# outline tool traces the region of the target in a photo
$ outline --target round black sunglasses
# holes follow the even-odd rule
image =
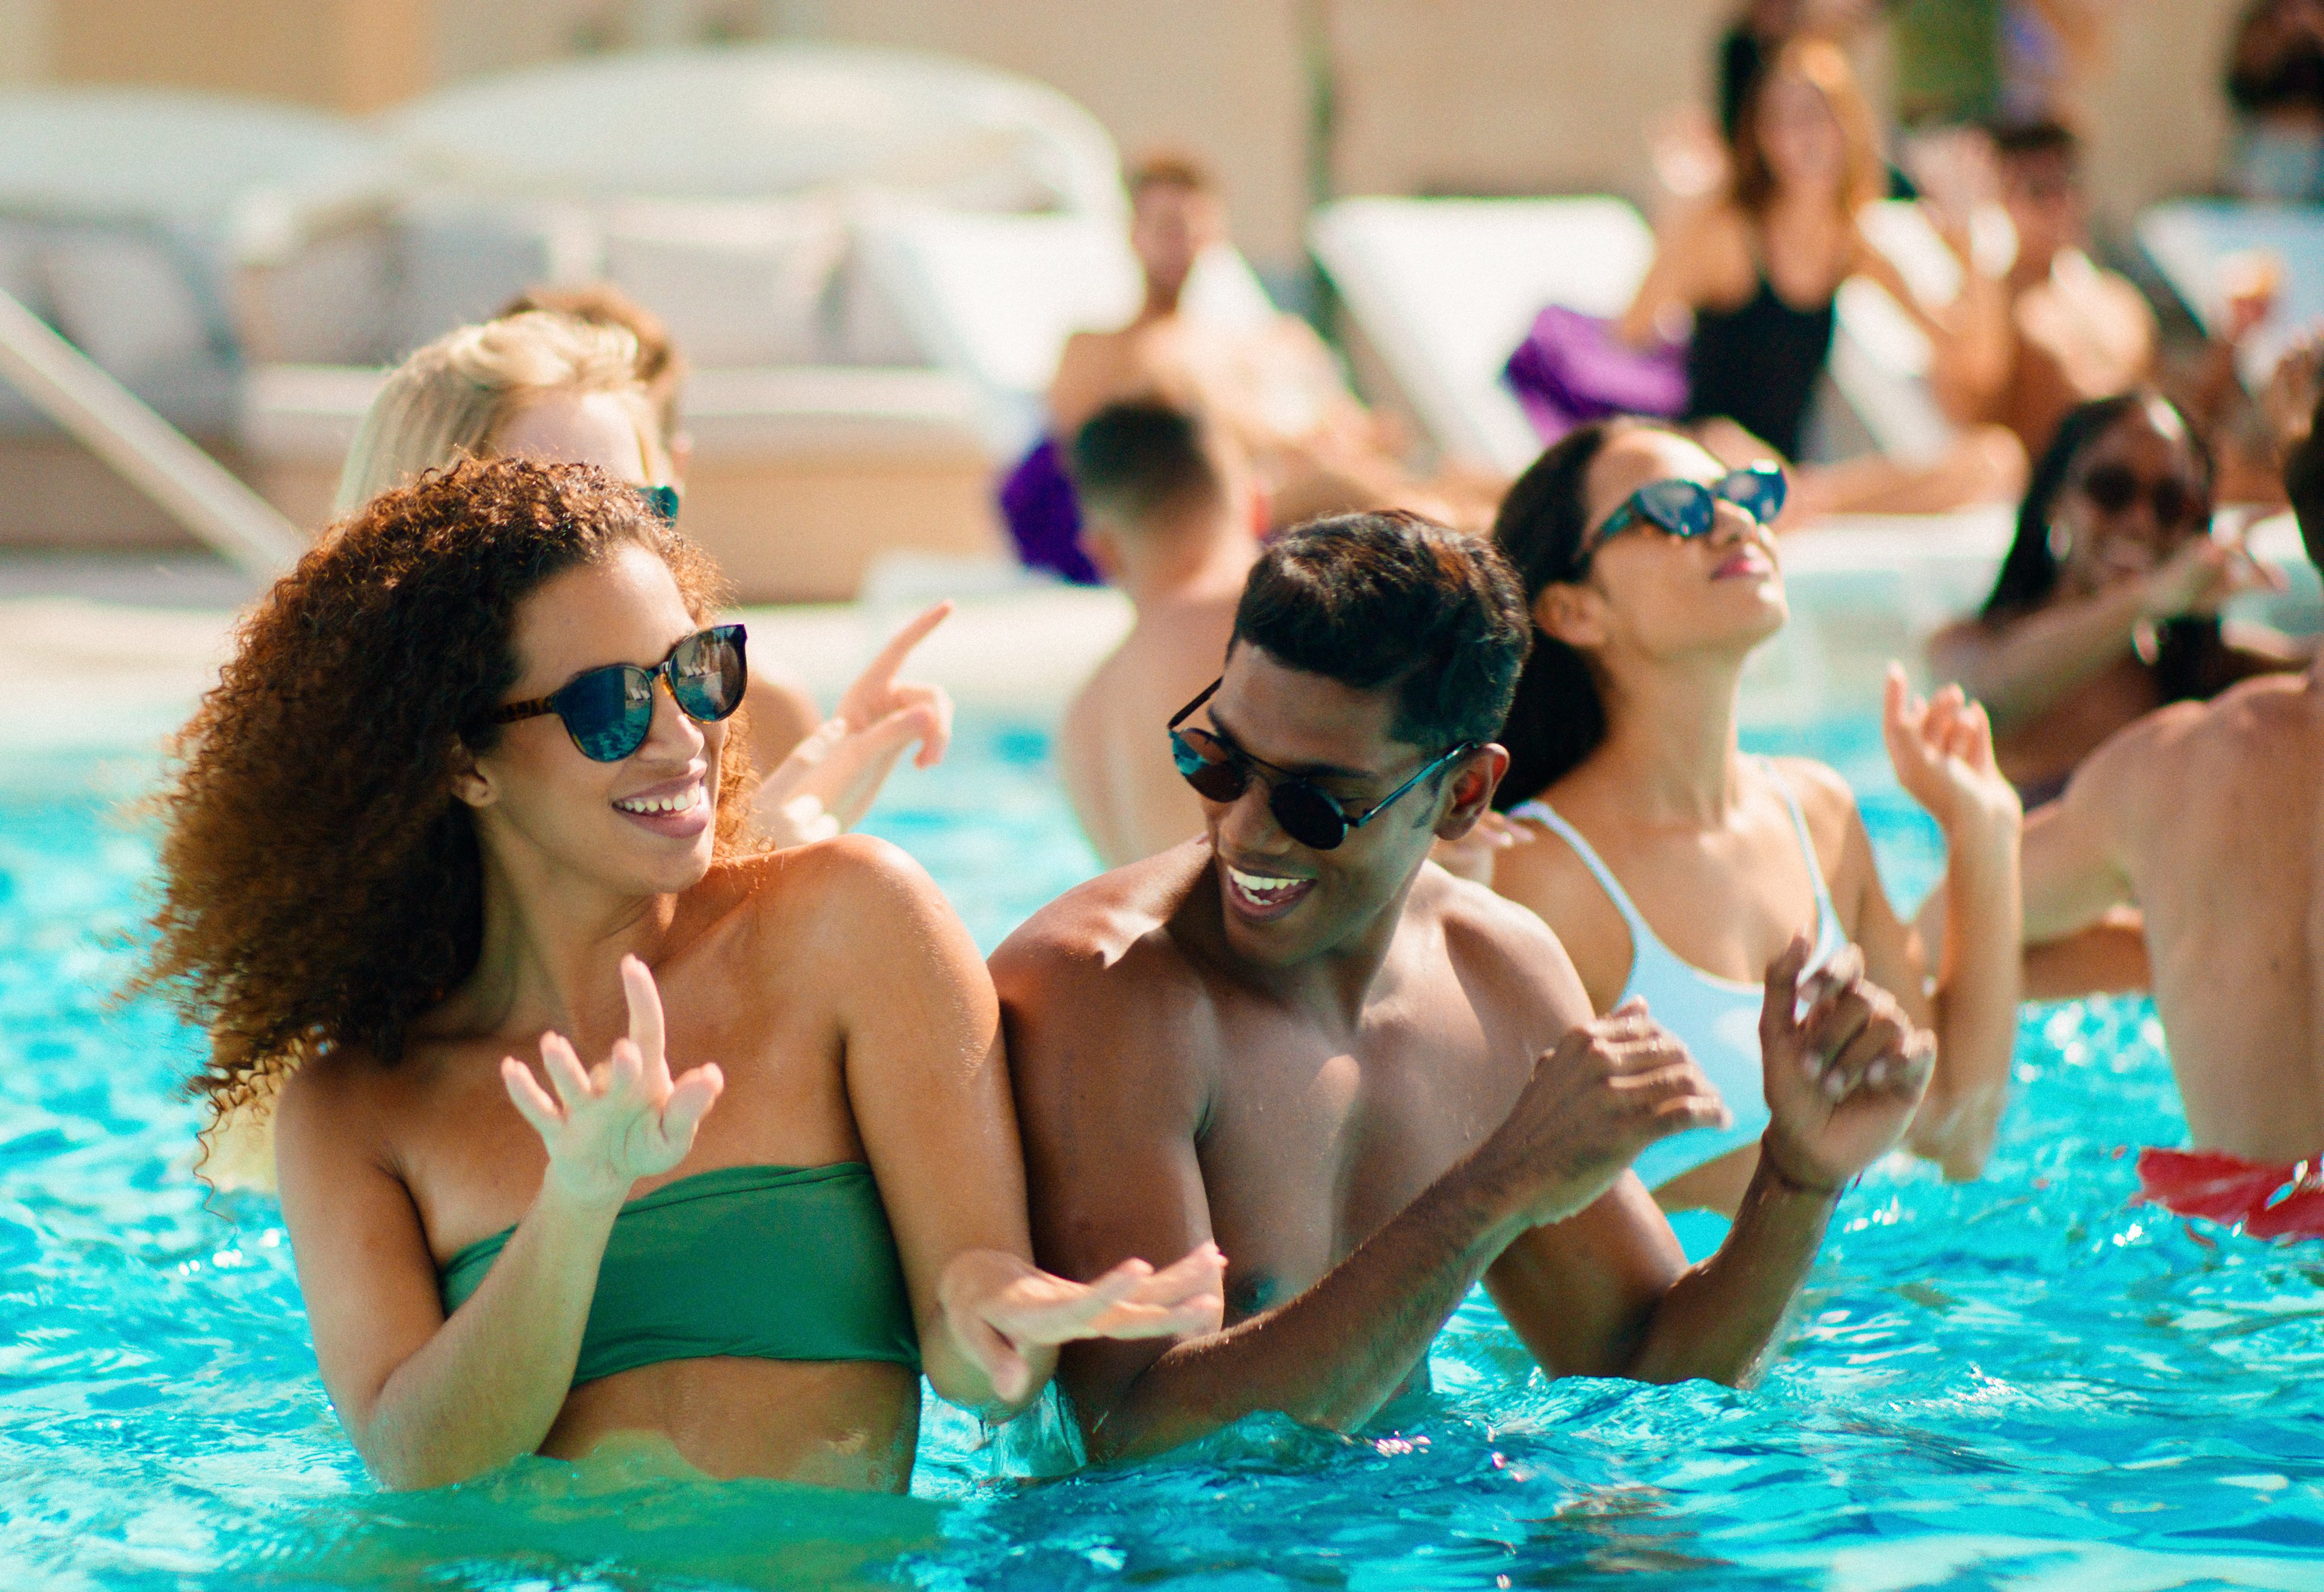
[[[1225,804],[1240,799],[1254,773],[1263,770],[1268,787],[1268,808],[1276,822],[1292,840],[1314,851],[1330,851],[1341,845],[1351,830],[1360,828],[1440,768],[1474,750],[1477,743],[1463,741],[1435,757],[1395,790],[1358,814],[1350,814],[1337,800],[1304,778],[1253,758],[1200,728],[1181,730],[1182,723],[1213,695],[1223,681],[1215,681],[1170,719],[1168,728],[1175,763],[1181,775],[1204,799]]]
[[[613,763],[633,754],[651,730],[654,682],[664,681],[678,708],[698,722],[721,722],[733,714],[741,704],[747,685],[745,626],[736,623],[708,628],[679,641],[661,663],[650,668],[631,664],[610,665],[584,671],[551,695],[507,704],[493,713],[492,722],[505,723],[553,713],[560,719],[576,748],[591,760]]]

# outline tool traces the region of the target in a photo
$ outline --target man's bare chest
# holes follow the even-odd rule
[[[1209,1196],[1213,1235],[1229,1259],[1228,1312],[1231,1321],[1264,1311],[1309,1287],[1397,1215],[1499,1124],[1523,1081],[1525,1063],[1513,1054],[1495,1054],[1480,1033],[1426,1035],[1410,1029],[1350,1045],[1257,1044],[1242,1048],[1218,1092],[1196,1147]]]

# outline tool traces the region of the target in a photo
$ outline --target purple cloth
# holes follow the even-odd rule
[[[1102,577],[1081,546],[1082,520],[1074,489],[1064,469],[1060,451],[1054,439],[1045,436],[1000,484],[997,500],[1018,556],[1027,567],[1052,572],[1076,584],[1102,584]]]
[[[1529,334],[1506,363],[1502,374],[1545,446],[1554,443],[1581,424],[1620,413],[1674,417],[1683,409],[1689,393],[1683,346],[1640,352],[1621,342],[1607,321],[1553,304],[1540,312]]]

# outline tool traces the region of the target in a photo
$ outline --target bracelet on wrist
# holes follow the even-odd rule
[[[1805,1182],[1784,1171],[1775,1157],[1768,1154],[1763,1145],[1760,1155],[1760,1165],[1773,1179],[1789,1192],[1814,1198],[1835,1201],[1853,1184],[1854,1179],[1844,1184],[1822,1184]]]

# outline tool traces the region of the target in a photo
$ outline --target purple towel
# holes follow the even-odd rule
[[[1081,546],[1082,520],[1074,488],[1064,470],[1060,452],[1054,439],[1045,436],[1000,484],[997,500],[1017,552],[1026,567],[1054,572],[1074,584],[1102,584],[1103,579]]]
[[[1540,312],[1529,334],[1506,363],[1502,375],[1545,445],[1554,443],[1577,426],[1591,420],[1624,413],[1671,417],[1682,412],[1688,396],[1683,348],[1674,346],[1642,353],[1621,342],[1607,321],[1553,304]]]

